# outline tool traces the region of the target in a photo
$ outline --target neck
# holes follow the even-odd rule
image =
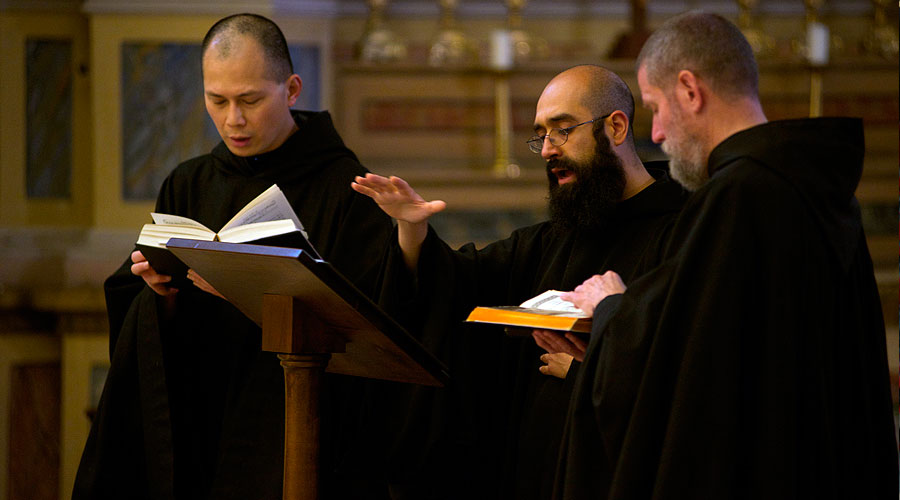
[[[655,180],[649,172],[648,173],[643,164],[636,154],[632,154],[627,160],[623,158],[623,168],[625,172],[625,186],[623,191],[622,200],[626,200],[634,196],[653,183]]]
[[[709,114],[711,118],[709,130],[709,152],[724,140],[736,133],[767,122],[767,119],[758,100],[754,98],[744,97],[729,102],[719,101],[710,107]]]

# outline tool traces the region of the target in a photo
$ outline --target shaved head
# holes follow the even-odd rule
[[[206,58],[209,51],[209,57],[215,57],[219,59],[227,59],[242,45],[254,40],[262,49],[266,62],[266,78],[276,82],[283,82],[293,74],[293,67],[285,38],[282,32],[274,22],[262,16],[254,14],[236,14],[222,19],[213,25],[204,37],[202,44],[202,57]]]
[[[558,80],[571,80],[575,82],[576,96],[580,103],[591,112],[593,117],[598,117],[619,110],[627,115],[629,122],[629,137],[633,138],[632,125],[635,106],[632,92],[625,82],[612,71],[597,65],[579,65],[564,71],[551,80],[551,84]]]

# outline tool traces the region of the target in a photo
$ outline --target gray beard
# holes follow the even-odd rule
[[[665,141],[662,145],[662,150],[669,158],[669,166],[671,177],[689,191],[696,191],[708,182],[709,178],[708,170],[706,166],[705,155],[701,148],[699,141],[693,137],[687,137],[680,142]]]

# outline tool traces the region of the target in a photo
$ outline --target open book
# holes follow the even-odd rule
[[[300,248],[317,258],[321,258],[308,240],[306,232],[290,204],[278,186],[274,184],[248,203],[216,233],[197,221],[183,216],[155,213],[150,213],[154,223],[144,225],[138,238],[136,246],[143,254],[157,273],[172,276],[173,280],[170,284],[176,287],[187,283],[185,278],[188,267],[176,257],[165,246],[170,238],[176,238],[237,243],[249,243],[261,245]]]
[[[531,329],[542,329],[590,333],[592,318],[569,302],[560,298],[561,291],[549,290],[517,306],[511,306],[475,307],[465,321],[506,325],[508,334],[530,334]]]

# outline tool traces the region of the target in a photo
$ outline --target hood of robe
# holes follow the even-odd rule
[[[708,164],[711,175],[717,170],[737,159],[752,159],[786,179],[795,189],[815,216],[830,245],[845,269],[849,266],[860,240],[859,206],[854,194],[861,177],[865,147],[862,120],[857,118],[812,118],[769,122],[734,134],[721,143],[711,152]]]
[[[266,179],[270,177],[284,183],[294,181],[316,174],[322,169],[340,158],[346,157],[358,162],[354,153],[346,147],[334,127],[330,114],[326,111],[317,112],[290,110],[298,127],[297,131],[275,150],[258,155],[246,157],[234,155],[222,141],[212,150],[212,155],[221,161],[221,167],[244,176]]]

